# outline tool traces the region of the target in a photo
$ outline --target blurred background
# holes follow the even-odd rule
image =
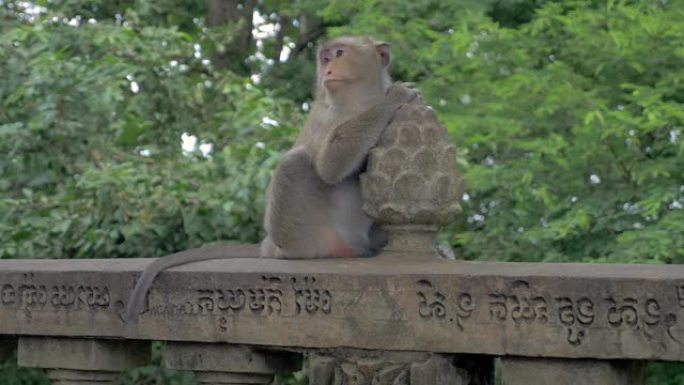
[[[257,243],[262,234],[263,193],[281,152],[289,148],[310,107],[316,43],[329,37],[366,34],[392,43],[391,73],[396,80],[415,82],[439,116],[459,150],[459,166],[466,183],[461,217],[441,232],[438,240],[452,245],[459,259],[512,261],[643,263],[683,263],[684,255],[684,0],[633,1],[457,0],[326,1],[318,0],[116,0],[63,0],[20,1],[0,0],[0,258],[99,258],[156,257],[213,242]],[[125,384],[192,384],[192,376],[150,366],[125,374]],[[0,384],[47,384],[40,372],[15,368],[13,359],[0,364]],[[648,385],[684,385],[684,365],[650,364]],[[306,384],[301,374],[281,379],[282,384]]]

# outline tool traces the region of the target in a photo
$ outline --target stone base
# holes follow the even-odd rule
[[[614,361],[580,360],[513,358],[502,358],[502,385],[574,385],[578,384],[587,385],[644,385],[644,363],[637,361]]]
[[[199,385],[237,385],[260,384],[269,384],[273,381],[273,376],[268,374],[253,374],[237,373],[215,372],[206,371],[208,372],[200,372],[196,373],[196,380]]]
[[[490,385],[480,379],[476,380],[469,371],[457,364],[458,359],[454,356],[426,353],[373,352],[365,351],[335,351],[334,353],[324,354],[313,353],[310,358],[310,371],[309,385],[345,384],[368,385]]]
[[[87,339],[79,338],[61,338],[20,336],[18,343],[17,363],[21,366],[41,368],[46,369],[46,374],[52,381],[52,385],[82,385],[91,384],[95,385],[116,384],[122,371],[141,366],[147,364],[150,353],[149,342],[132,340]]]
[[[50,369],[45,371],[47,376],[51,381],[51,385],[112,385],[116,384],[121,372],[89,371],[54,369]]]
[[[247,346],[224,344],[173,342],[166,342],[163,355],[164,366],[169,368],[183,370],[191,370],[195,372],[198,384],[207,385],[224,385],[233,384],[237,385],[258,384],[271,384],[275,373],[297,371],[301,366],[301,356],[298,354],[280,351],[259,350]]]
[[[388,243],[382,251],[388,253],[404,254],[409,255],[414,258],[417,256],[424,257],[429,257],[432,255],[433,243],[433,239],[436,233],[437,227],[428,225],[386,225],[381,228],[387,233],[388,239]]]
[[[21,336],[18,342],[18,362],[19,366],[53,369],[69,369],[77,371],[118,372],[145,365],[149,360],[150,352],[149,341],[70,338],[36,337]]]
[[[368,350],[423,351],[450,354],[484,354],[495,356],[575,358],[579,359],[684,361],[684,265],[546,264],[452,261],[436,258],[432,249],[425,253],[383,254],[373,258],[298,260],[240,259],[208,261],[176,267],[160,274],[148,295],[148,306],[135,325],[125,326],[119,316],[140,273],[152,260],[0,260],[0,335],[120,338],[238,344],[313,349],[344,347]],[[225,253],[240,251],[227,246]]]

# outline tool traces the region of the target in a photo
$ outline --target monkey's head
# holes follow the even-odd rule
[[[321,45],[318,50],[317,77],[317,87],[328,92],[334,93],[360,84],[364,86],[375,85],[384,86],[389,83],[389,76],[387,70],[390,60],[390,44],[378,42],[368,37],[340,37],[327,42]]]

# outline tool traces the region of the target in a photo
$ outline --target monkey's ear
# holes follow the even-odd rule
[[[388,43],[379,43],[375,45],[377,51],[381,58],[381,62],[384,69],[386,67],[389,65],[391,56],[390,49],[390,44]]]

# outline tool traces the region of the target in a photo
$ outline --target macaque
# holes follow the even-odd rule
[[[367,37],[343,37],[326,42],[318,49],[315,97],[310,115],[293,148],[283,155],[266,192],[266,204],[264,224],[267,235],[261,244],[259,256],[247,248],[214,248],[189,250],[158,259],[148,266],[139,279],[132,293],[122,318],[126,324],[134,323],[142,308],[143,301],[156,275],[169,267],[209,259],[254,258],[259,257],[293,259],[369,256],[378,253],[387,242],[386,235],[362,210],[359,175],[364,169],[368,153],[376,144],[397,110],[419,96],[418,91],[398,83],[392,83],[388,71],[390,60],[390,46]]]

